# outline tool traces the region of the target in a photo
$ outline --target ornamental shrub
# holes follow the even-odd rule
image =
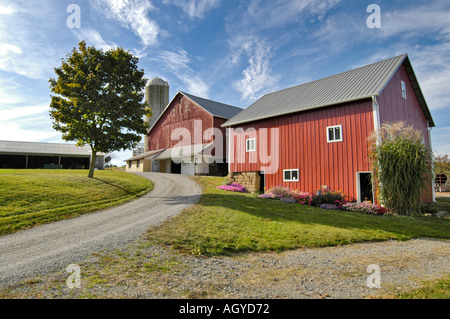
[[[376,192],[379,196],[382,203],[390,210],[399,214],[409,215],[420,210],[421,200],[426,191],[431,191],[432,187],[432,166],[433,156],[431,150],[425,145],[423,135],[421,131],[415,130],[412,126],[406,127],[404,122],[400,122],[389,125],[385,124],[378,130],[373,132],[369,139],[369,156],[375,182]]]
[[[323,204],[331,204],[336,206],[339,208],[341,208],[343,204],[347,203],[345,196],[342,192],[338,191],[328,190],[325,191],[320,193],[313,196],[311,201],[311,205],[318,207],[319,207]]]
[[[271,194],[273,199],[289,198],[293,197],[291,191],[287,188],[281,186],[277,186],[270,189],[269,194]]]
[[[349,211],[359,212],[367,214],[382,215],[389,213],[387,209],[378,205],[368,202],[365,201],[358,204],[356,203],[350,202],[343,205],[342,206],[343,209]]]
[[[245,187],[237,183],[232,183],[228,185],[222,185],[217,187],[217,189],[218,189],[235,192],[246,192],[246,191]]]

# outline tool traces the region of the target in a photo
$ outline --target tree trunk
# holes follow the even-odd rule
[[[96,151],[92,150],[90,165],[88,176],[88,178],[92,178],[94,177],[94,173],[96,158]]]

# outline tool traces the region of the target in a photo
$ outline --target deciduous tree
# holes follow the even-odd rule
[[[107,51],[99,50],[94,47],[88,47],[83,40],[75,49],[62,60],[62,65],[54,70],[58,78],[49,80],[51,90],[55,95],[51,96],[50,111],[54,129],[62,132],[62,138],[67,141],[75,141],[78,146],[89,145],[92,151],[91,161],[88,176],[93,178],[97,152],[104,152],[104,153],[129,149],[141,140],[141,136],[146,133],[146,124],[143,118],[147,111],[144,99],[144,91],[146,82],[143,70],[138,69],[138,59],[122,48],[115,48]]]

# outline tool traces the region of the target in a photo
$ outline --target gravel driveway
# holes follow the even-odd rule
[[[197,201],[201,193],[201,188],[191,179],[185,176],[179,175],[152,173],[137,173],[151,180],[154,184],[154,190],[139,198],[118,207],[113,208],[75,218],[44,225],[13,234],[0,237],[0,287],[10,285],[22,280],[39,275],[44,275],[82,261],[87,256],[93,252],[124,247],[132,241],[140,237],[151,225],[155,225],[180,212]]]

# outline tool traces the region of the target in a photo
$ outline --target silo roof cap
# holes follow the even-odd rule
[[[154,77],[147,82],[146,86],[156,85],[163,86],[169,86],[168,82],[158,77]]]

